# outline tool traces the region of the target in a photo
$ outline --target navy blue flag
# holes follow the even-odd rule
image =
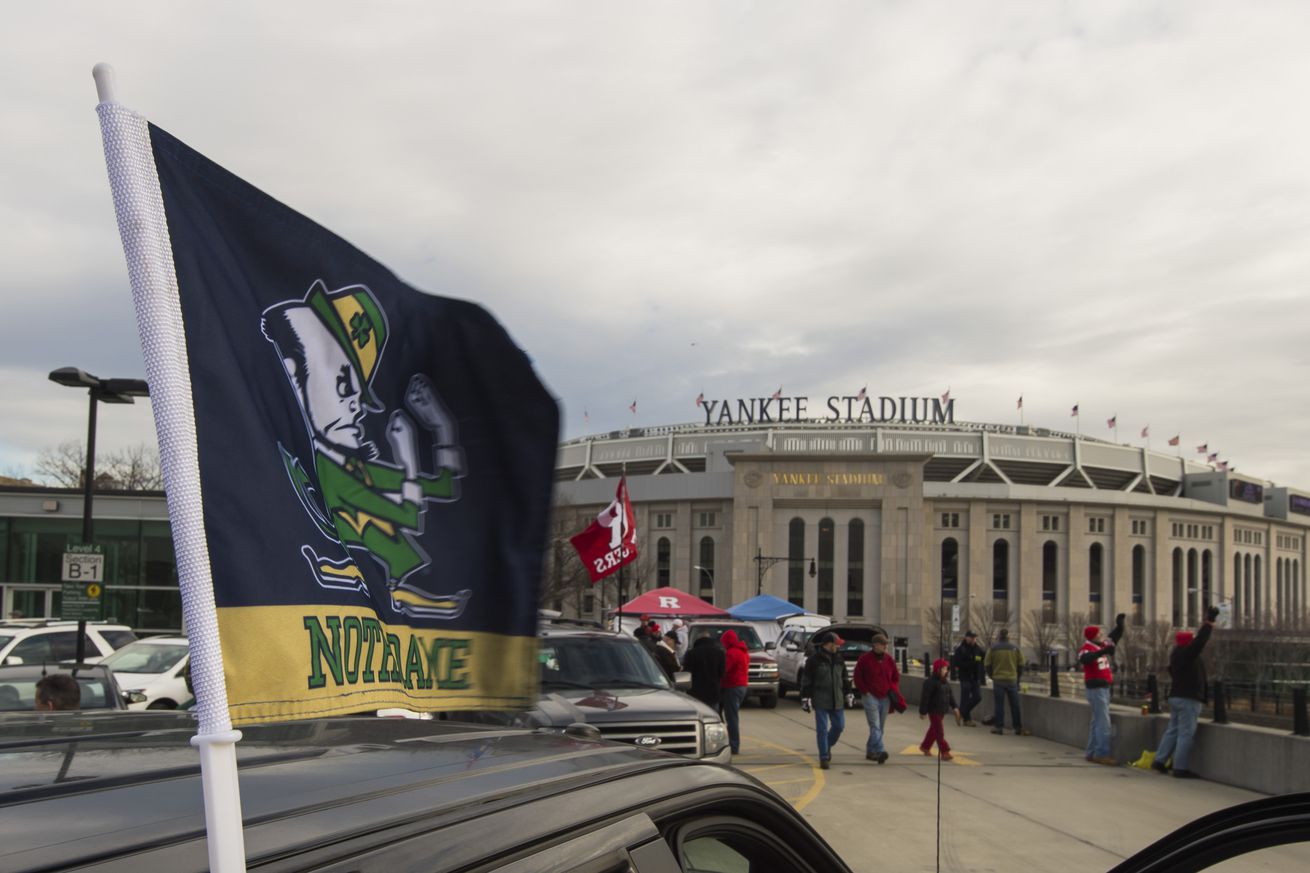
[[[558,432],[558,409],[528,359],[491,315],[473,303],[421,293],[345,241],[226,171],[152,125],[149,130],[178,284],[196,423],[203,508],[230,712],[235,723],[318,716],[387,707],[427,710],[522,707],[536,694],[536,638],[538,593]]]

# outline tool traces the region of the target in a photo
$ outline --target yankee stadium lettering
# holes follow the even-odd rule
[[[327,616],[321,624],[319,616],[304,616],[304,627],[308,633],[310,649],[310,668],[307,679],[309,689],[324,688],[330,676],[333,686],[351,686],[381,684],[400,684],[407,690],[464,689],[469,687],[468,664],[472,648],[472,640],[410,631],[404,636],[390,632],[378,619],[355,616]]]
[[[706,425],[722,425],[819,421],[855,423],[867,422],[872,423],[892,422],[907,423],[954,423],[954,400],[929,397],[843,396],[834,395],[826,398],[826,414],[822,416],[808,416],[809,398],[805,396],[783,397],[760,397],[701,401]]]

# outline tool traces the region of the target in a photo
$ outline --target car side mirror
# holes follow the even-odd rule
[[[24,662],[20,656],[11,655],[6,658],[3,663],[7,665],[22,665]]]
[[[674,682],[675,686],[678,690],[686,690],[691,688],[692,684],[691,673],[688,671],[679,671],[675,673],[675,678]]]
[[[776,650],[777,646],[776,642],[770,641],[765,643],[764,649],[767,652]]]

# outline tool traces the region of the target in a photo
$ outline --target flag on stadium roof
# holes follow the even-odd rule
[[[630,404],[629,408],[631,412],[635,415],[637,411],[637,402],[634,398],[634,401]]]
[[[1142,428],[1141,437],[1144,438],[1149,438],[1149,425]]]
[[[1107,421],[1107,427],[1111,429],[1117,428],[1117,415],[1110,417]]]
[[[1071,417],[1075,417],[1079,415],[1079,405],[1075,404],[1072,408],[1070,413]]]
[[[1208,452],[1208,443],[1197,446],[1196,451],[1200,454],[1204,454]]]
[[[1215,453],[1210,453],[1207,457],[1207,462],[1212,463],[1218,461],[1218,452],[1213,452]]]
[[[1180,443],[1180,434],[1168,440],[1168,446],[1178,446]]]
[[[694,404],[698,407],[703,406],[705,400],[704,393],[702,392],[698,394]]]
[[[950,397],[950,388],[948,387],[945,392],[941,396],[941,403],[944,407],[949,403]]]
[[[1017,409],[1023,409],[1023,395],[1019,395],[1017,402]]]
[[[857,402],[862,402],[866,399],[867,395],[867,385],[859,390],[856,396]]]
[[[780,399],[782,396],[782,386],[778,386],[780,387],[770,396],[770,399]]]

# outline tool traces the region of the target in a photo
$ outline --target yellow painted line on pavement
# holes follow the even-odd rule
[[[811,778],[803,778],[799,779],[776,780],[768,782],[770,787],[774,787],[780,785],[791,784],[805,782],[810,782]]]
[[[952,750],[952,759],[947,763],[952,763],[959,764],[963,766],[983,766],[981,762],[972,759],[967,755],[958,751]],[[925,756],[919,746],[915,745],[911,745],[902,750],[900,754],[909,756],[933,758],[937,757],[935,748],[932,754]]]
[[[798,812],[802,810],[819,795],[825,785],[825,778],[816,759],[808,755],[756,737],[745,737],[750,741],[776,750],[785,754],[800,758],[805,764],[809,766],[815,783],[808,791],[795,801],[791,801],[793,806]]]
[[[753,775],[770,770],[799,766],[794,763],[788,763],[786,764],[774,764],[768,765],[758,764],[747,764],[738,768],[748,771]]]

